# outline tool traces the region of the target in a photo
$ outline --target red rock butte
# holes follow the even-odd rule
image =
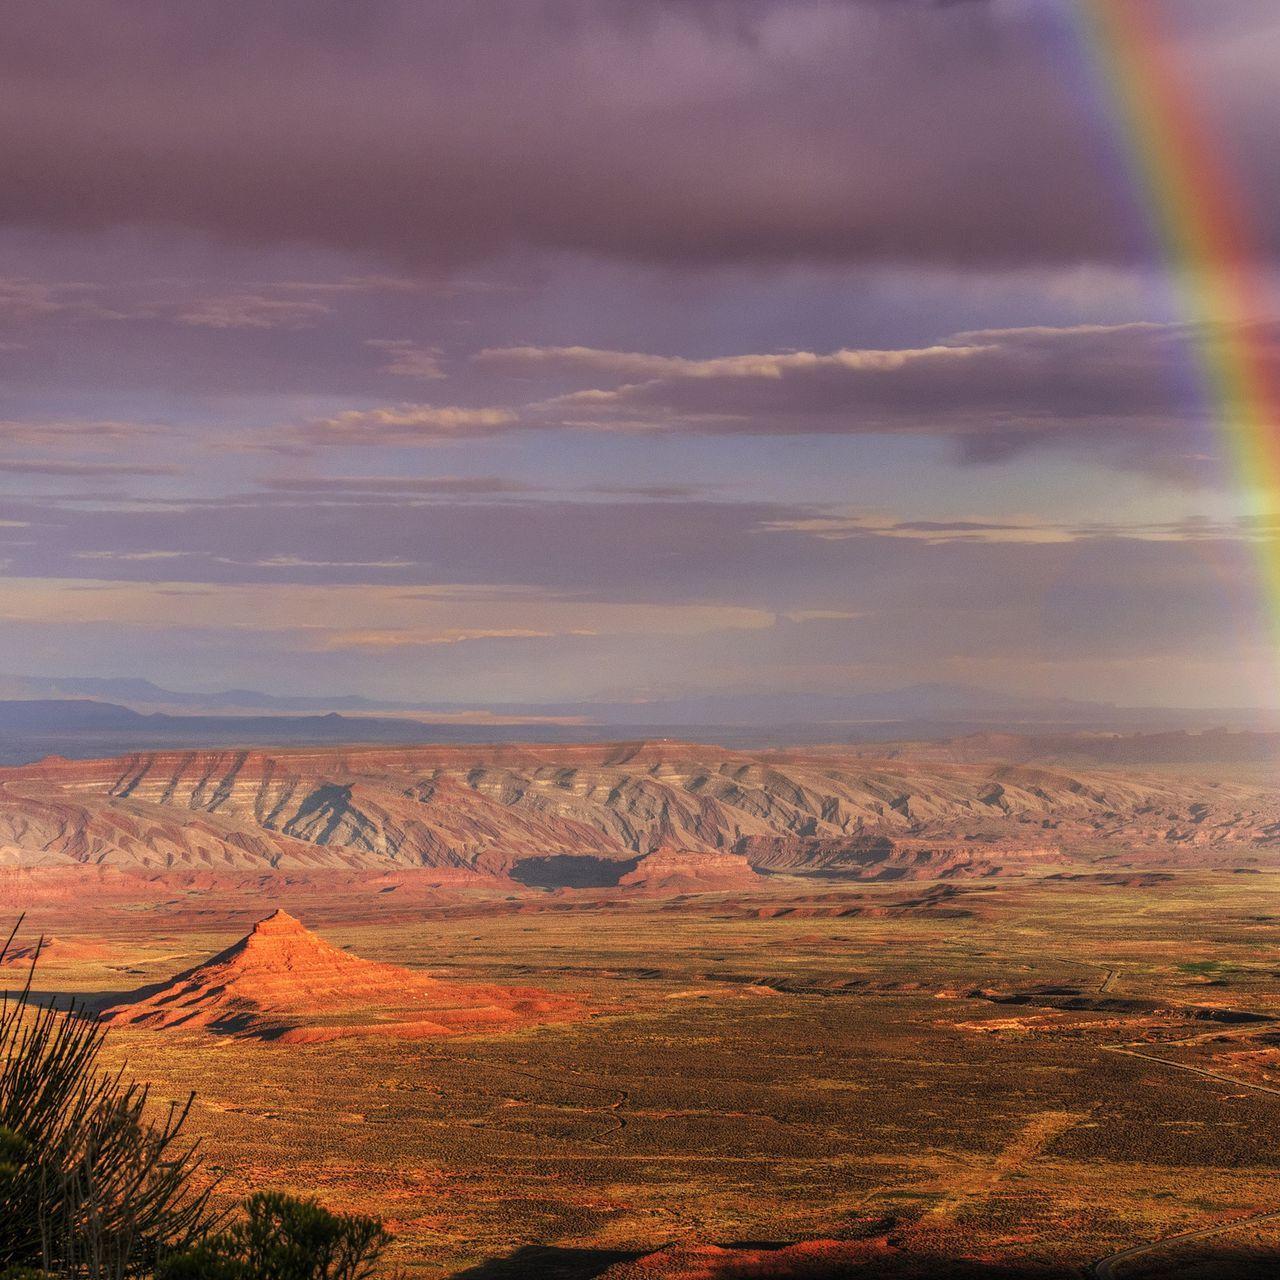
[[[413,970],[355,957],[319,937],[283,910],[276,910],[233,946],[165,983],[144,988],[99,1015],[105,1020],[155,1028],[187,1028],[295,1043],[314,1042],[352,1036],[385,1035],[412,1038],[503,1032],[532,1024],[571,1020],[584,1012],[576,1000],[539,989],[467,984],[441,980]]]

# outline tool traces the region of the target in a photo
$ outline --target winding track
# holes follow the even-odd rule
[[[1245,1227],[1280,1220],[1280,1211],[1268,1211],[1263,1213],[1177,1234],[1125,1248],[1092,1263],[1087,1272],[1095,1280],[1117,1280],[1117,1266],[1147,1253],[1181,1243],[1214,1237]],[[1140,1052],[1122,1045],[1101,1045],[1103,1051],[1134,1057],[1193,1074],[1219,1083],[1263,1093],[1280,1096],[1280,1088],[1240,1080],[1201,1068]]]
[[[1126,1248],[1091,1264],[1087,1273],[1096,1280],[1117,1280],[1116,1266],[1150,1252],[1176,1244],[1213,1237],[1244,1227],[1274,1221],[1280,1221],[1280,1210],[1257,1215],[1182,1233]]]
[[[1240,1088],[1280,1096],[1280,1088],[1258,1084],[1223,1075],[1206,1069],[1165,1059],[1154,1055],[1139,1052],[1124,1046],[1114,1045],[1101,1046],[1103,1051],[1139,1058],[1193,1074],[1221,1083]]]

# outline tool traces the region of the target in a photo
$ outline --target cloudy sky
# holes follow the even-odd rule
[[[1196,388],[1193,329],[1166,277],[1122,140],[1066,0],[282,0],[26,0],[7,7],[0,67],[0,671],[146,677],[183,689],[227,686],[462,702],[663,696],[680,691],[874,690],[922,680],[957,680],[1016,691],[1179,706],[1271,701],[1273,656],[1255,583],[1258,548],[1276,533],[1225,472],[1213,416]],[[1271,0],[1141,0],[1152,7],[1252,221],[1256,275],[1269,289],[1280,244],[1280,7]],[[1276,345],[1264,317],[1253,341]]]

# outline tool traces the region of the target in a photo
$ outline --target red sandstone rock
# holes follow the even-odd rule
[[[762,882],[761,877],[751,866],[746,857],[740,854],[660,850],[641,858],[634,869],[620,878],[618,887],[659,895],[667,895],[757,888]]]
[[[358,958],[316,936],[286,912],[279,910],[258,923],[245,938],[205,962],[160,985],[142,989],[128,999],[101,1012],[102,1019],[157,1028],[200,1028],[300,1043],[363,1035],[438,1036],[503,1031],[534,1023],[572,1019],[583,1012],[577,1001],[537,989],[465,984],[439,980],[420,972]]]

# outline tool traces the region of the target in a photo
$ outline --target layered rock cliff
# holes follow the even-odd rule
[[[1268,788],[1182,777],[1007,765],[869,760],[835,751],[752,753],[678,744],[149,753],[91,763],[53,760],[0,772],[0,865],[71,864],[217,870],[423,867],[504,877],[532,865],[583,871],[584,861],[618,863],[614,884],[654,851],[738,853],[760,871],[822,870],[857,877],[984,874],[1012,860],[1040,860],[1065,842],[1122,840],[1131,846],[1269,845],[1280,837],[1280,805]]]

